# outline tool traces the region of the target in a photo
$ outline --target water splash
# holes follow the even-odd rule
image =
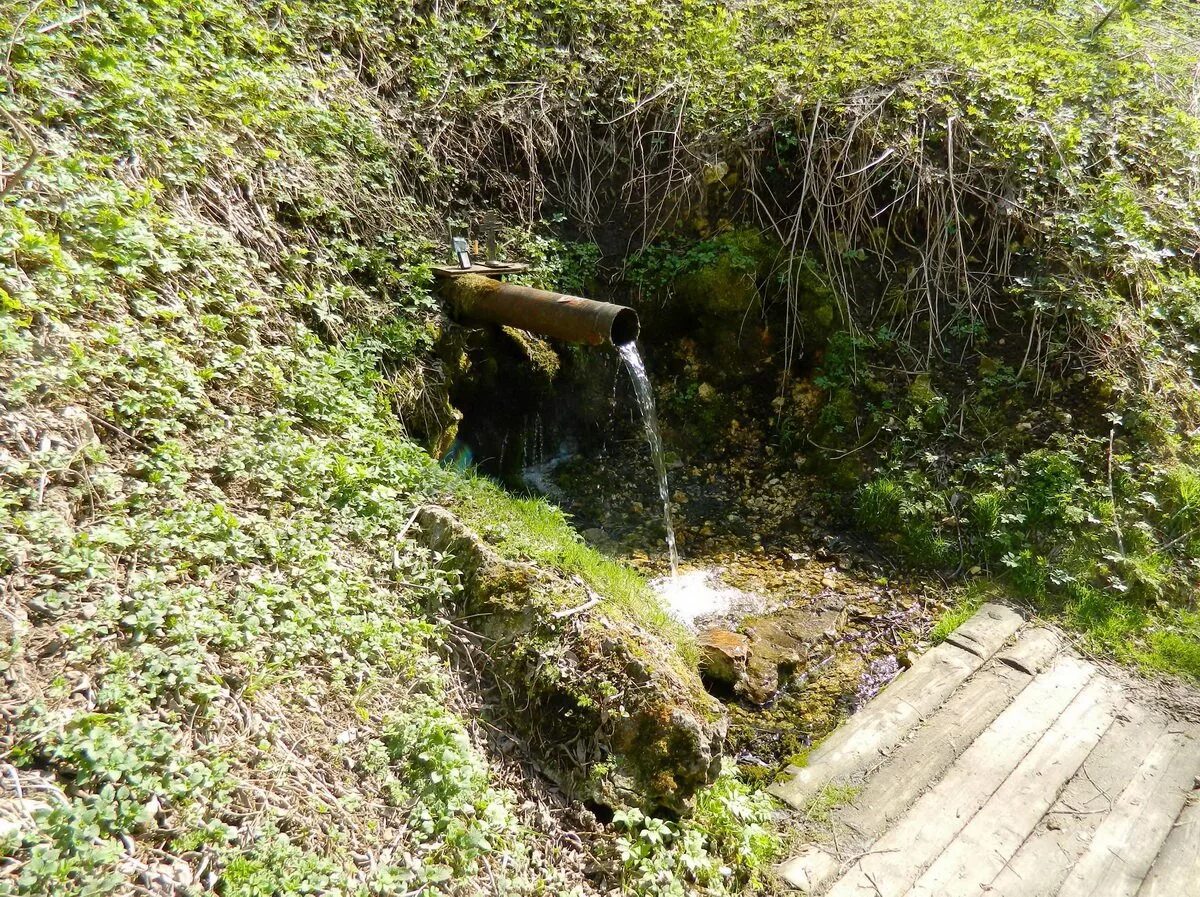
[[[671,513],[669,489],[664,455],[651,386],[643,361],[635,343],[631,342],[617,347],[620,355],[631,375],[645,426],[653,464],[658,480],[659,493],[662,500],[672,578],[678,575],[679,560]]]
[[[762,597],[724,584],[717,569],[691,570],[675,577],[664,577],[650,582],[651,587],[662,601],[669,613],[680,621],[693,627],[701,618],[723,617],[732,615],[737,617],[765,611],[767,603]]]

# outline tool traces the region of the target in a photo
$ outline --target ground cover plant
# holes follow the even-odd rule
[[[693,816],[669,821],[631,809],[584,840],[540,808],[527,768],[494,749],[474,695],[447,660],[455,623],[427,613],[461,587],[451,569],[412,538],[411,513],[424,500],[454,498],[511,553],[579,575],[635,614],[659,620],[639,578],[586,550],[561,518],[438,466],[428,450],[453,430],[445,320],[430,288],[446,224],[490,205],[504,212],[544,283],[572,290],[594,282],[598,254],[621,259],[654,240],[678,240],[679,270],[638,288],[668,303],[682,278],[717,263],[726,279],[749,276],[765,315],[782,323],[780,375],[812,362],[825,401],[814,426],[836,455],[880,434],[840,492],[854,523],[914,561],[947,570],[1000,572],[1117,654],[1168,670],[1196,672],[1199,616],[1192,593],[1200,541],[1200,495],[1192,446],[1197,291],[1195,55],[1188,4],[766,2],[243,2],[236,0],[7,1],[0,6],[0,581],[4,804],[0,893],[185,893],[218,887],[223,895],[587,892],[613,884],[635,893],[726,893],[763,887],[769,805],[728,772],[698,797]],[[770,254],[726,237],[734,222],[760,230]]]

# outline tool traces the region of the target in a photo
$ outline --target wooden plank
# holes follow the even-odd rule
[[[1062,657],[1046,672],[1037,676],[952,765],[943,778],[914,804],[879,841],[838,880],[828,894],[832,897],[901,897],[986,802],[1093,676],[1093,666],[1072,657]]]
[[[788,768],[791,778],[768,788],[773,795],[800,810],[825,786],[833,781],[861,773],[879,761],[883,751],[890,749],[977,669],[980,659],[954,646],[943,643],[923,655],[910,669],[895,680],[862,710],[833,733],[809,755],[808,766]]]
[[[1034,678],[1010,666],[992,665],[977,673],[956,692],[905,742],[871,776],[864,789],[847,808],[837,815],[839,820],[871,839],[877,837],[916,800],[991,723]]]
[[[454,278],[469,274],[481,275],[491,277],[497,277],[509,274],[520,273],[528,269],[529,265],[525,263],[498,263],[491,265],[474,262],[470,268],[463,268],[459,265],[445,266],[435,266],[432,270],[435,275],[442,278]]]
[[[863,790],[852,803],[835,812],[834,823],[838,832],[836,842],[841,857],[861,854],[938,779],[953,762],[1034,677],[1007,666],[993,665],[977,673],[961,688],[872,774]],[[841,869],[822,866],[808,870],[806,878],[816,886],[822,886],[832,880]]]
[[[1129,704],[1123,710],[1086,760],[1080,770],[1067,784],[1039,825],[990,884],[989,897],[1053,897],[1086,848],[1096,829],[1107,814],[1116,798],[1130,781],[1140,763],[1166,728],[1166,719]]]
[[[981,808],[914,885],[910,897],[938,897],[947,893],[960,897],[975,897],[984,891],[1033,830],[1067,781],[1075,774],[1113,721],[1118,687],[1100,676],[1092,679]]]
[[[1021,669],[1038,669],[1058,652],[1061,643],[1046,629],[1033,629],[1021,633],[1016,644],[1004,652],[1019,660],[1017,664],[997,663],[1005,655],[1001,654],[975,674],[926,720],[907,741],[900,744],[877,770],[870,773],[865,789],[849,804],[835,811],[833,822],[837,832],[835,842],[839,856],[859,855],[933,783],[1034,677]],[[805,884],[801,890],[811,893],[829,883],[840,871],[840,865],[826,851],[807,850],[788,861],[792,878]]]
[[[1020,626],[1023,620],[1017,612],[1005,606],[991,603],[984,605],[970,618],[956,629],[947,637],[946,641],[971,653],[984,660],[989,659]]]
[[[1193,729],[1178,731],[1169,728],[1157,741],[1105,820],[1100,824],[1086,852],[1068,876],[1060,892],[1060,897],[1129,897],[1136,894],[1177,818],[1192,787],[1200,749]]]
[[[995,658],[999,662],[1015,668],[1030,675],[1040,672],[1048,665],[1062,648],[1062,642],[1059,636],[1051,630],[1043,627],[1038,627],[1025,630],[1015,644],[1000,651]]]
[[[969,641],[976,651],[968,651],[946,642],[927,652],[905,673],[896,679],[867,706],[833,734],[810,755],[808,764],[805,768],[788,767],[788,779],[769,788],[770,793],[800,810],[828,783],[863,773],[876,764],[884,752],[892,748],[926,716],[930,714],[991,656],[981,653],[990,649],[993,654],[1021,624],[1020,615],[998,605],[986,605],[960,629],[981,618],[980,622],[969,629]]]
[[[1200,788],[1195,788],[1186,803],[1138,892],[1138,897],[1200,897]]]

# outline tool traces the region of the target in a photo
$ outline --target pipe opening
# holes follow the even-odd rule
[[[632,308],[622,307],[612,319],[609,338],[616,347],[635,342],[640,332],[640,325],[637,313]]]

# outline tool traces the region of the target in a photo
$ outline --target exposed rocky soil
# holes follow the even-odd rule
[[[681,576],[707,577],[709,587],[725,587],[734,595],[728,606],[695,618],[705,685],[728,705],[733,719],[727,748],[745,772],[767,779],[888,683],[921,647],[932,619],[949,600],[944,584],[910,578],[858,544],[843,538],[812,496],[821,487],[818,479],[775,463],[755,433],[734,434],[722,458],[693,464],[674,456],[670,471],[674,518],[683,561]],[[589,542],[657,578],[668,573],[662,525],[644,446],[633,436],[610,439],[602,457],[568,458],[538,473],[538,484],[568,511]]]

